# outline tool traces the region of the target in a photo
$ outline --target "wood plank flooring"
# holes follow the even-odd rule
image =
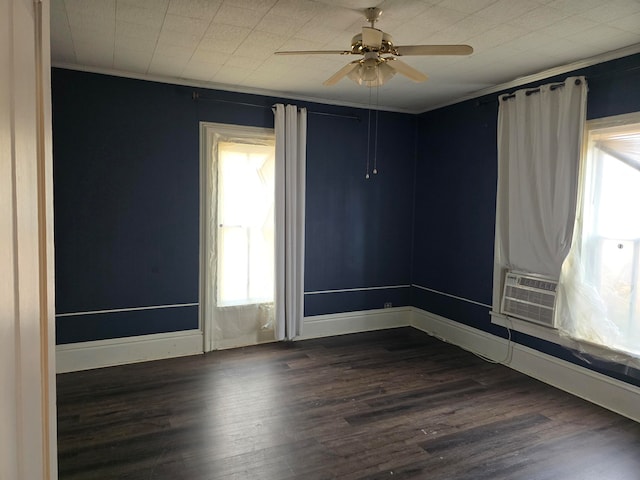
[[[487,363],[471,354],[410,328],[389,330],[299,342],[263,345],[196,356],[58,375],[59,479],[195,480],[234,479],[287,480],[356,479],[563,480],[640,480],[640,425],[501,366]]]

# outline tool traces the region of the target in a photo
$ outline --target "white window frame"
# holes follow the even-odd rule
[[[632,361],[637,358],[622,352],[593,344],[586,344],[564,336],[554,329],[502,314],[500,308],[503,292],[506,270],[498,265],[494,265],[492,307],[490,312],[492,324],[496,325],[559,345],[571,348],[582,345],[588,347],[589,351],[596,355],[600,352],[605,359],[613,352],[620,358],[627,358]],[[640,122],[640,111],[631,113],[618,115],[596,119],[588,120],[585,125],[585,133],[583,137],[583,142],[580,169],[585,168],[583,163],[587,161],[588,131]],[[582,208],[579,204],[577,208]]]
[[[216,224],[217,219],[208,214],[212,211],[212,198],[208,193],[212,188],[211,182],[217,181],[217,172],[211,159],[211,153],[218,138],[268,139],[273,141],[275,137],[274,129],[239,125],[208,122],[200,122],[200,255],[199,264],[200,268],[199,309],[199,327],[203,334],[204,352],[212,351],[215,347],[215,342],[213,316],[215,312],[216,298],[215,279],[210,274],[208,254],[215,240],[208,234]]]

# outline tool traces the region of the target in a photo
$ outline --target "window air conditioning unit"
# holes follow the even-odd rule
[[[515,272],[507,272],[504,284],[504,289],[501,308],[503,314],[532,322],[551,328],[556,328],[554,310],[556,297],[557,281],[546,277]]]

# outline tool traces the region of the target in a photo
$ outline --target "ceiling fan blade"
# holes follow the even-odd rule
[[[395,49],[400,56],[407,55],[469,55],[473,52],[473,48],[468,45],[407,45],[405,46],[396,46]]]
[[[388,65],[396,71],[404,75],[410,79],[416,82],[421,82],[426,81],[428,76],[410,66],[404,62],[395,58],[391,57],[386,59],[386,64]]]
[[[346,76],[359,65],[359,61],[355,61],[349,63],[343,67],[337,72],[329,78],[323,82],[323,85],[330,86],[334,85],[344,77]]]
[[[351,51],[339,50],[319,50],[315,51],[278,51],[273,54],[280,55],[300,55],[321,54],[334,54],[347,55],[352,53]]]
[[[362,42],[363,46],[378,50],[382,45],[383,35],[383,31],[370,27],[362,27]]]

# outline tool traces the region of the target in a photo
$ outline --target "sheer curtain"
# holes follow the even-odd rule
[[[571,246],[574,223],[578,182],[578,170],[586,110],[587,85],[584,77],[569,77],[563,83],[545,85],[536,90],[524,89],[501,98],[498,119],[498,178],[495,268],[539,274],[558,279],[562,264]]]
[[[217,189],[217,213],[212,232],[216,237],[211,259],[216,264],[212,274],[216,275],[215,318],[213,333],[216,348],[225,348],[255,344],[274,340],[274,177],[275,164],[274,145],[272,140],[255,138],[247,139],[229,138],[216,141],[217,181],[210,182]]]
[[[301,335],[304,312],[304,257],[305,235],[305,181],[306,159],[306,109],[291,105],[276,104],[274,107],[276,144],[276,216],[275,220],[276,228],[275,236],[276,246],[276,270],[275,305],[276,311],[275,332],[277,340],[289,340]]]
[[[269,303],[273,303],[274,279],[274,192],[275,158],[273,145],[257,145],[229,142],[218,142],[218,210],[217,214],[218,234],[218,263],[217,306],[222,306]]]
[[[560,333],[581,342],[575,346],[579,351],[627,365],[640,366],[640,302],[638,298],[640,270],[640,221],[636,210],[640,200],[640,123],[632,125],[634,132],[627,132],[625,126],[590,129],[586,154],[581,172],[581,207],[578,211],[573,245],[562,269],[556,310]]]

